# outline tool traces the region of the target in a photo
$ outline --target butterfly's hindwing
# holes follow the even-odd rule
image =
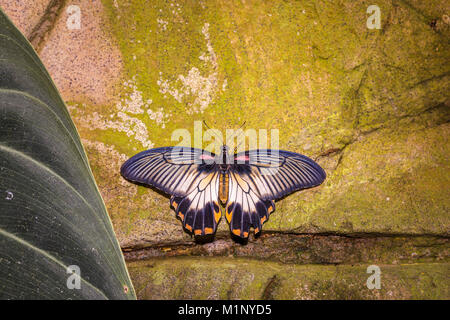
[[[200,181],[197,185],[190,193],[183,197],[172,196],[171,200],[171,204],[180,220],[181,220],[185,229],[197,236],[207,235],[215,233],[219,221],[221,217],[221,213],[218,201],[219,175],[219,171],[216,171],[211,173]]]
[[[270,213],[274,211],[275,205],[272,200],[263,200],[258,196],[257,191],[253,186],[242,179],[242,167],[246,165],[241,165],[237,167],[231,167],[229,173],[229,195],[226,207],[226,218],[230,225],[230,229],[233,234],[242,238],[247,238],[251,227],[253,228],[256,235],[262,230],[262,225],[268,220]]]

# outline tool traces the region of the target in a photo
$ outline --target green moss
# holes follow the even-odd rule
[[[275,263],[242,259],[216,258],[168,258],[142,262],[134,262],[127,264],[139,299],[260,299],[265,297],[275,299],[448,299],[450,293],[447,278],[448,264],[419,264],[396,266],[380,265],[381,273],[381,289],[368,289],[366,285],[367,278],[372,274],[367,274],[367,266],[351,266],[283,265]]]
[[[372,134],[346,148],[344,155],[337,169],[317,195],[308,209],[312,211],[312,224],[326,230],[332,230],[348,232],[427,233],[445,234],[448,229],[449,221],[446,213],[449,207],[448,199],[442,191],[449,182],[448,165],[445,154],[449,154],[447,139],[449,127],[445,125],[427,129],[423,128],[412,130],[415,126],[411,123],[405,128],[397,127],[396,130],[386,129]],[[429,145],[426,141],[434,141],[433,145]]]

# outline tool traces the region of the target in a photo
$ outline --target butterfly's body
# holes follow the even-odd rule
[[[274,201],[297,190],[313,187],[322,183],[325,178],[325,173],[321,167],[312,160],[300,154],[279,150],[251,150],[236,154],[229,154],[228,147],[224,145],[218,155],[199,149],[180,147],[168,147],[151,149],[140,153],[126,161],[121,169],[121,174],[129,180],[150,185],[172,195],[171,203],[186,230],[198,236],[214,233],[221,218],[220,201],[225,207],[225,216],[230,226],[231,232],[238,237],[247,238],[252,227],[257,235],[261,230],[263,225],[275,209]]]
[[[221,203],[225,205],[228,199],[229,185],[229,176],[226,169],[224,171],[221,167],[221,170],[219,182],[219,198],[221,202]]]
[[[219,199],[221,203],[225,205],[227,201],[228,197],[229,185],[229,178],[228,173],[230,166],[230,164],[228,164],[230,157],[228,153],[228,147],[224,144],[221,150],[221,154],[217,158],[222,160],[222,163],[218,165],[220,169],[219,184]]]

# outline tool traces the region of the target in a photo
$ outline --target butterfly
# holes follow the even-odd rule
[[[325,171],[313,160],[303,155],[288,151],[268,149],[259,149],[230,154],[228,146],[224,144],[219,155],[198,148],[182,147],[163,147],[146,150],[135,155],[126,161],[121,168],[121,175],[130,181],[152,186],[171,196],[170,203],[185,229],[195,236],[214,235],[222,215],[221,203],[224,207],[225,217],[229,224],[231,233],[239,239],[247,239],[252,227],[256,236],[260,234],[264,223],[268,221],[270,215],[275,209],[275,200],[282,198],[295,191],[320,185],[326,179]]]

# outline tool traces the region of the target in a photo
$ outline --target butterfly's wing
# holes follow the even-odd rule
[[[239,153],[234,157],[234,164],[230,166],[229,175],[229,195],[226,207],[226,217],[234,234],[243,238],[248,237],[250,227],[254,228],[256,234],[260,231],[263,223],[267,221],[270,215],[275,209],[274,201],[283,197],[295,191],[320,185],[324,180],[326,175],[323,169],[311,159],[303,155],[286,151],[270,150],[252,150]]]
[[[121,168],[121,175],[131,181],[149,185],[171,195],[171,204],[182,221],[185,228],[196,235],[214,234],[221,215],[218,200],[219,174],[219,168],[215,161],[215,154],[200,149],[180,147],[165,147],[147,150],[135,155],[124,163]]]
[[[176,212],[178,217],[182,220],[184,227],[195,235],[201,236],[215,233],[221,214],[218,201],[219,179],[219,173],[215,171],[210,173],[199,181],[189,194],[185,196],[172,196],[171,203]]]
[[[247,238],[251,227],[253,227],[256,234],[260,232],[262,228],[262,224],[268,219],[270,214],[275,208],[274,202],[271,200],[264,200],[259,196],[257,188],[245,180],[248,176],[243,175],[242,172],[251,170],[247,165],[237,165],[230,168],[229,173],[229,193],[226,208],[225,215],[233,234],[242,238]]]

